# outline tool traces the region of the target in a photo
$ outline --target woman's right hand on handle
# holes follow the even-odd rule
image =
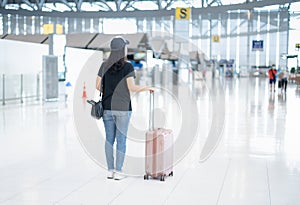
[[[149,93],[154,93],[155,89],[154,87],[150,87],[147,89],[151,92]]]
[[[127,80],[127,85],[130,92],[138,92],[149,91],[154,92],[155,90],[155,88],[150,86],[147,86],[135,85],[134,79],[133,77],[129,77],[125,80]]]

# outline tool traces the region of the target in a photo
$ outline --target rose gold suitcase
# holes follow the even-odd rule
[[[150,175],[153,178],[159,179],[164,182],[166,176],[173,176],[173,134],[172,130],[161,128],[154,129],[154,115],[153,111],[154,103],[154,93],[150,92],[150,107],[149,126],[150,130],[146,134],[146,145],[145,154],[146,152],[145,169],[146,173],[144,176],[144,180],[149,179]]]

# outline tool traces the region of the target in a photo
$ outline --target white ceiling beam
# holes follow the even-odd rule
[[[161,10],[162,8],[162,0],[157,0],[158,9]]]
[[[1,5],[1,6],[3,9],[6,5],[7,4],[8,0],[2,0]]]
[[[122,11],[126,11],[126,9],[131,8],[129,7],[133,7],[131,6],[138,0],[128,0],[127,3],[122,10]]]
[[[122,1],[123,0],[115,0],[116,10],[118,11],[122,10],[120,8]]]
[[[60,2],[67,6],[70,10],[71,8],[71,11],[74,11],[73,7],[71,6],[70,5],[66,0],[60,0]]]
[[[74,3],[75,1],[77,11],[81,11],[81,5],[82,7],[83,0],[74,0]]]
[[[35,8],[32,3],[27,0],[22,0],[23,4],[24,3],[32,9],[35,10]]]
[[[42,10],[42,8],[45,2],[45,0],[39,0],[41,1],[37,0],[36,1],[36,3],[38,10]]]
[[[109,11],[113,11],[113,9],[109,6],[105,0],[99,0],[99,3],[101,3],[107,7]]]
[[[174,2],[173,0],[169,0],[164,8],[165,10],[169,8]]]
[[[32,11],[20,10],[6,9],[0,8],[0,13],[7,14],[18,14],[28,16],[37,15],[42,16],[65,17],[91,18],[100,18],[98,17],[107,18],[118,18],[153,17],[158,17],[169,16],[174,15],[174,9],[168,10],[154,10],[148,11],[144,10],[138,11],[139,10],[133,11],[124,11],[116,12],[112,11],[102,12],[101,13],[97,12],[67,12],[69,11],[63,12],[54,12]],[[288,3],[299,2],[299,0],[265,0],[263,1],[253,2],[241,4],[231,5],[216,6],[212,7],[200,8],[192,8],[192,18],[198,19],[199,15],[204,15],[210,13],[212,14],[225,13],[228,11],[243,10],[251,10],[255,8],[273,5],[280,4],[284,4]],[[61,0],[62,2],[67,0]]]

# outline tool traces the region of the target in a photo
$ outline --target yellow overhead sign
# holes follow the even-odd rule
[[[56,24],[56,34],[63,34],[63,26],[60,24]]]
[[[176,12],[175,14],[176,20],[190,20],[191,12],[191,8],[182,8],[178,7],[176,8]]]
[[[220,36],[218,35],[213,35],[212,38],[212,42],[220,42]]]
[[[54,32],[53,24],[44,24],[43,27],[43,34],[53,34]]]
[[[55,34],[53,33],[58,34],[63,34],[63,26],[60,24],[55,24],[55,33],[54,30],[54,24],[44,24],[43,27],[43,34]]]

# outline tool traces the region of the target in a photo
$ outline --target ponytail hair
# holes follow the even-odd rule
[[[125,47],[124,49],[116,51],[111,51],[111,52],[106,62],[105,71],[107,71],[112,74],[115,73],[119,72],[123,67],[126,61],[125,62],[126,58],[125,53]]]

